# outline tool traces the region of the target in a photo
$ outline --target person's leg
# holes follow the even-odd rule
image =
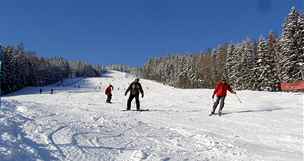
[[[217,107],[219,103],[220,97],[216,97],[216,101],[214,103],[213,108],[211,114],[214,114]]]
[[[224,96],[220,98],[220,102],[219,115],[223,114],[222,113],[222,110],[224,107],[225,96]]]
[[[134,97],[134,95],[130,95],[127,102],[127,110],[130,110],[131,108],[131,103]]]
[[[137,110],[140,110],[140,106],[139,95],[137,95],[135,96],[136,102],[136,106]]]
[[[109,95],[107,95],[106,103],[109,103]]]
[[[111,103],[112,95],[110,93],[109,98],[109,103]]]

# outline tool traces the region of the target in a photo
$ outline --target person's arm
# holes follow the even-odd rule
[[[129,91],[130,91],[132,83],[131,83],[125,92],[125,97]]]
[[[139,88],[140,92],[142,95],[143,98],[144,96],[144,92],[140,83],[139,84]]]
[[[108,88],[106,88],[105,93],[107,96],[108,92]]]
[[[213,99],[218,90],[218,85],[217,83],[213,93],[212,98]]]
[[[232,89],[230,85],[228,85],[228,91],[234,94],[236,94],[236,92]]]

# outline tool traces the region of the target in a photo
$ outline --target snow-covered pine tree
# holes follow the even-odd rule
[[[192,87],[190,88],[195,88],[199,87],[199,74],[198,70],[199,72],[198,66],[196,59],[197,56],[192,55],[191,54],[189,58],[188,56],[188,66],[187,70],[188,68],[187,74],[188,78],[190,81],[190,86],[187,88]]]
[[[255,69],[255,73],[257,77],[256,79],[257,85],[258,90],[263,90],[264,88],[263,84],[265,79],[267,79],[266,75],[267,73],[268,65],[266,61],[266,57],[268,53],[268,45],[264,38],[264,37],[261,36],[259,39],[257,49],[257,56]]]
[[[242,66],[241,62],[242,56],[244,52],[244,48],[242,44],[237,44],[237,45],[229,47],[228,48],[226,63],[225,68],[225,72],[230,84],[236,89],[242,89]]]
[[[179,65],[181,65],[179,69],[182,69],[180,70],[182,71],[178,72],[177,81],[176,83],[177,87],[186,88],[190,85],[190,81],[188,77],[189,68],[190,68],[189,64],[187,62],[186,56],[182,56],[181,62],[179,62]]]
[[[234,51],[235,51],[235,57],[236,61],[233,67],[233,70],[235,74],[235,81],[233,86],[237,89],[244,89],[243,84],[244,79],[242,78],[246,77],[246,71],[244,70],[245,68],[244,66],[248,65],[243,63],[243,62],[245,50],[245,47],[243,43],[239,43],[241,44],[238,44]]]
[[[280,74],[279,76],[282,82],[293,82],[297,80],[301,80],[301,69],[299,65],[299,64],[304,62],[303,49],[302,51],[303,47],[301,44],[302,39],[303,41],[303,35],[301,35],[302,31],[301,30],[301,23],[302,19],[300,15],[294,7],[293,7],[287,18],[285,24],[284,22],[282,37],[280,41],[280,58],[281,58],[279,62],[280,68]]]
[[[300,27],[298,35],[299,41],[298,39],[299,51],[299,59],[303,62],[301,62],[298,64],[300,68],[301,75],[301,79],[304,80],[304,13],[301,13],[299,17],[298,24],[299,22],[299,29]]]
[[[252,89],[252,84],[255,80],[252,78],[256,78],[253,71],[252,73],[251,70],[254,66],[255,56],[255,43],[251,40],[248,38],[240,45],[242,45],[241,49],[242,49],[240,57],[241,57],[240,62],[240,72],[241,74],[239,76],[239,89]]]
[[[258,84],[258,89],[263,90],[271,90],[272,88],[275,84],[277,82],[275,72],[275,66],[274,57],[273,53],[269,52],[269,48],[268,44],[264,38],[262,36],[259,40],[257,50],[257,57],[256,70]]]
[[[275,33],[271,32],[269,32],[268,37],[268,49],[269,55],[273,60],[273,79],[274,77],[273,84],[273,89],[276,88],[276,84],[280,82],[279,79],[279,61],[278,52],[277,48],[279,47],[279,42]]]
[[[215,68],[215,72],[213,80],[213,85],[215,85],[216,81],[217,81],[223,77],[223,73],[224,73],[226,58],[228,45],[226,42],[225,44],[218,46],[216,50],[215,50],[213,54],[214,54],[213,57],[213,63]]]
[[[236,63],[236,59],[235,46],[233,44],[229,44],[227,50],[226,61],[224,71],[223,77],[224,77],[228,80],[230,84],[234,86],[236,81],[236,75],[235,70],[233,70]]]
[[[214,78],[214,65],[216,65],[211,63],[213,63],[212,59],[212,55],[211,51],[207,51],[209,52],[207,53],[202,54],[202,55],[199,62],[200,66],[199,67],[199,72],[201,83],[202,87],[207,88],[213,88],[214,82],[213,84]]]

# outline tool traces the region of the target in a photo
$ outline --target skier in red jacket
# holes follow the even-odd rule
[[[113,87],[110,83],[109,86],[106,88],[105,93],[107,96],[106,103],[113,103],[111,101],[112,97],[112,93]]]
[[[210,116],[216,113],[215,112],[215,111],[220,101],[220,108],[218,112],[218,115],[221,116],[222,114],[222,110],[224,106],[224,104],[225,98],[227,94],[227,90],[234,94],[236,94],[236,92],[232,90],[232,89],[228,83],[227,83],[225,79],[223,79],[217,83],[214,91],[212,97],[213,100],[215,95],[216,95],[216,101],[214,103],[212,111],[210,114]]]

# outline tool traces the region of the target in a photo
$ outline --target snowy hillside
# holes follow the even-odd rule
[[[229,94],[227,98],[223,116],[207,116],[211,109],[212,102],[211,98],[212,90],[206,89],[177,89],[147,80],[141,80],[146,96],[141,100],[141,108],[150,110],[145,112],[125,111],[127,98],[124,94],[125,89],[134,78],[127,74],[113,71],[102,78],[93,78],[73,80],[66,80],[63,87],[53,86],[43,87],[43,93],[39,95],[39,88],[27,88],[4,98],[0,111],[0,155],[1,161],[12,160],[20,161],[33,160],[110,161],[178,161],[183,160],[198,161],[303,161],[303,94],[295,93],[279,93],[244,91],[237,91],[242,103],[233,95]],[[113,97],[113,104],[105,104],[104,88],[110,83],[114,86]],[[54,91],[54,95],[49,94],[52,87]],[[134,103],[131,109],[135,109]]]

